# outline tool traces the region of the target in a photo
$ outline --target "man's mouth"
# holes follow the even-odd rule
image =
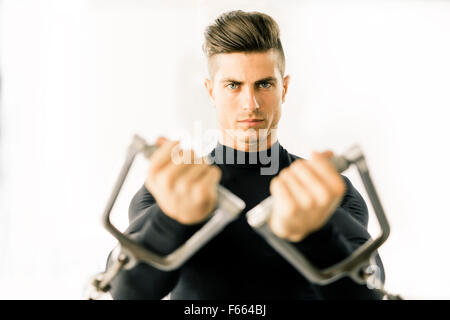
[[[246,119],[238,121],[241,124],[247,127],[256,127],[261,125],[264,121],[263,119],[252,119],[248,118],[250,119]]]
[[[249,123],[258,122],[265,121],[262,119],[243,119],[245,120],[241,120],[237,122],[247,122]]]

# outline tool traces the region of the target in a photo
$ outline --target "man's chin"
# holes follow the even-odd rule
[[[262,129],[258,130],[247,130],[247,131],[237,135],[237,140],[241,143],[250,144],[248,145],[257,144],[267,140],[268,135],[266,129]]]
[[[225,130],[225,139],[230,142],[238,143],[240,145],[257,145],[267,140],[270,134],[270,129],[256,129],[250,128],[244,129],[240,128],[238,129],[229,129]]]

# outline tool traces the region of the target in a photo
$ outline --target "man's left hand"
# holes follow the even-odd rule
[[[302,240],[309,234],[320,229],[327,221],[340,203],[346,191],[346,187],[345,183],[340,175],[329,160],[334,154],[330,151],[326,151],[321,153],[313,152],[310,160],[305,160],[299,159],[295,161],[288,167],[282,170],[277,177],[273,178],[270,185],[270,190],[274,200],[273,210],[269,223],[273,233],[279,237],[294,242],[298,242]]]

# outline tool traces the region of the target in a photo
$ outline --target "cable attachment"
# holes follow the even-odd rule
[[[91,300],[98,300],[102,298],[110,289],[110,284],[112,281],[121,270],[124,269],[127,264],[130,260],[127,255],[122,252],[119,252],[121,246],[117,246],[111,254],[111,259],[113,262],[108,266],[106,271],[99,273],[92,278],[85,293],[86,299]]]

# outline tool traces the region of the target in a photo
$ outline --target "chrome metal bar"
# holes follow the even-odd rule
[[[131,166],[137,154],[142,152],[148,159],[157,148],[155,145],[149,145],[139,136],[135,135],[127,153],[126,159],[106,206],[103,215],[103,225],[120,243],[121,251],[129,258],[124,268],[131,268],[139,261],[147,263],[159,269],[167,271],[178,268],[200,249],[204,245],[222,230],[225,226],[238,217],[239,213],[245,208],[245,203],[239,198],[221,186],[218,186],[217,195],[217,205],[209,220],[184,244],[177,249],[172,253],[165,256],[158,255],[118,230],[111,222],[110,215]]]
[[[340,262],[330,267],[321,270],[317,268],[298,250],[290,243],[274,235],[269,228],[268,223],[272,212],[273,200],[270,196],[247,213],[247,221],[253,228],[259,234],[290,263],[309,280],[314,283],[324,285],[328,284],[344,276],[348,276],[358,283],[365,284],[368,276],[366,272],[367,268],[374,263],[374,258],[377,248],[388,239],[390,230],[388,222],[371,179],[364,156],[361,150],[358,146],[354,146],[341,156],[332,158],[331,161],[339,173],[349,168],[352,163],[356,165],[370,199],[381,228],[381,235],[373,240],[369,240],[355,251],[352,255]]]

